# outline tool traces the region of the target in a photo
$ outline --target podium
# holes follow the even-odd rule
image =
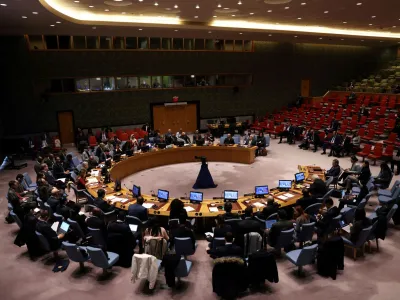
[[[214,182],[211,174],[208,168],[208,165],[205,157],[204,156],[200,157],[202,164],[196,181],[194,185],[193,184],[193,189],[202,189],[215,188],[218,186]]]

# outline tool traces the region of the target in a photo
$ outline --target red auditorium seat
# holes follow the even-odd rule
[[[365,160],[365,156],[366,157],[370,154],[372,146],[371,144],[366,144],[363,149],[359,152],[357,152],[357,156],[359,156],[363,157],[363,161]]]
[[[375,135],[382,135],[384,133],[385,129],[385,125],[383,124],[379,124],[378,127],[375,132]]]
[[[396,140],[397,136],[397,133],[390,133],[388,137],[389,138],[382,143],[386,144],[394,144]]]
[[[346,133],[347,129],[347,125],[342,125],[338,131],[337,133],[341,135],[344,135]]]
[[[388,130],[392,130],[395,126],[395,124],[396,120],[394,119],[389,119],[388,122],[387,126],[385,126],[385,129]]]
[[[126,141],[130,138],[129,137],[127,133],[121,133],[119,137],[120,140],[122,141]]]
[[[375,135],[375,130],[371,130],[373,129],[369,130],[367,135],[361,136],[361,139],[364,140],[370,141],[373,140],[373,139]]]
[[[379,111],[376,112],[376,115],[381,117],[384,116],[385,116],[387,108],[385,106],[381,106],[379,110]]]
[[[358,136],[361,136],[359,137],[365,136],[365,128],[360,128],[358,132]]]
[[[361,126],[366,124],[367,118],[366,116],[361,116],[360,121],[359,120],[358,125],[360,125]]]
[[[89,136],[89,146],[95,146],[97,145],[97,141],[95,136]]]
[[[372,152],[368,156],[368,158],[372,159],[374,161],[374,165],[376,165],[376,160],[381,158],[382,156],[383,149],[383,145],[379,143],[376,143]]]
[[[276,136],[283,131],[284,127],[284,125],[283,124],[276,126],[276,127],[272,132],[271,130],[271,135],[274,135],[276,139]]]
[[[388,145],[385,149],[385,150],[382,154],[382,156],[389,159],[390,160],[392,159],[394,150],[394,145]]]
[[[370,111],[370,113],[367,119],[370,120],[375,120],[377,115],[377,107],[373,107]]]

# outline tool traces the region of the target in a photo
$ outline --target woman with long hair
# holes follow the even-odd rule
[[[186,215],[186,219],[188,219],[187,213],[185,209],[184,208],[184,203],[180,200],[176,198],[171,202],[170,209],[170,214],[169,218],[172,219],[178,219],[181,214],[185,214]]]
[[[79,175],[76,180],[77,190],[86,189],[86,176],[87,172],[86,169],[82,168],[80,171]]]

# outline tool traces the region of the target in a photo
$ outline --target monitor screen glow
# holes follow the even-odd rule
[[[296,182],[300,182],[305,180],[305,174],[302,172],[298,173],[297,174],[296,172],[295,177]]]
[[[191,191],[190,194],[190,201],[201,202],[203,201],[203,193],[201,192],[197,192]]]
[[[140,196],[140,187],[135,185],[133,185],[133,189],[132,190],[134,197],[136,197]]]
[[[290,180],[279,180],[279,186],[277,187],[284,189],[290,189],[292,185],[292,181]]]
[[[265,195],[269,193],[269,190],[268,185],[264,185],[266,186],[256,186],[255,189],[255,195],[260,196]]]
[[[157,197],[162,200],[166,200],[167,201],[169,197],[169,191],[164,190],[160,190],[159,188],[158,192]]]
[[[229,190],[225,190],[224,193],[224,199],[227,200],[238,200],[238,191]]]

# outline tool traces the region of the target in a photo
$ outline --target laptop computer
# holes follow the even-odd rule
[[[63,221],[60,226],[59,222],[54,222],[51,227],[57,234],[64,234],[68,232],[70,226],[71,225]]]
[[[265,221],[266,227],[266,229],[270,229],[271,228],[273,224],[277,222],[277,220],[267,220]]]

